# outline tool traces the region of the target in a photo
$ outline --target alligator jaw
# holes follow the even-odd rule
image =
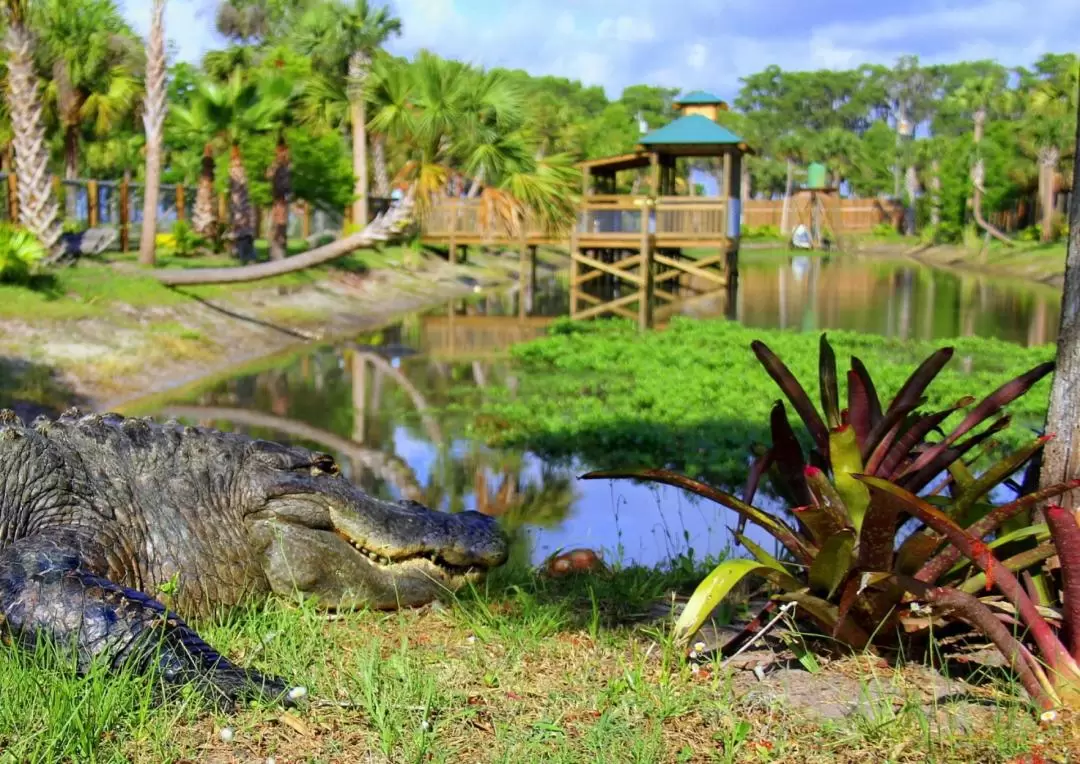
[[[485,569],[474,565],[464,566],[452,564],[442,559],[438,554],[430,552],[420,552],[391,557],[366,547],[363,542],[354,539],[340,529],[335,528],[335,533],[374,566],[389,573],[400,572],[411,569],[420,571],[425,569],[431,572],[437,572],[442,578],[450,582],[455,582],[460,579],[466,581],[476,581],[485,573]]]

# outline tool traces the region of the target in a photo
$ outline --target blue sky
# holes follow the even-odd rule
[[[391,0],[404,26],[404,34],[387,46],[395,53],[409,55],[422,48],[480,65],[522,68],[536,74],[557,74],[604,86],[613,98],[627,84],[647,83],[688,89],[704,88],[733,99],[740,78],[774,64],[789,69],[842,68],[869,62],[891,64],[900,54],[915,53],[928,63],[992,57],[1007,65],[1029,64],[1042,53],[1080,50],[1080,0],[912,0],[906,3],[849,0],[509,0]],[[167,30],[180,58],[196,61],[204,51],[222,45],[213,31],[213,0],[168,0]],[[149,0],[118,0],[136,29],[144,33],[149,24]]]

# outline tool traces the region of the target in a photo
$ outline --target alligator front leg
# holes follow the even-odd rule
[[[60,647],[73,647],[79,670],[85,672],[94,661],[103,660],[113,669],[126,668],[155,674],[169,686],[191,685],[220,710],[230,710],[237,701],[249,699],[292,702],[287,686],[280,680],[237,666],[220,655],[177,615],[152,597],[101,577],[100,555],[91,554],[73,538],[55,537],[22,539],[0,553],[0,626],[7,640],[32,651],[43,637]]]

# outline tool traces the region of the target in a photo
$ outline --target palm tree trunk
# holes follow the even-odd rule
[[[52,254],[54,258],[60,254],[61,227],[48,169],[49,159],[42,112],[42,104],[38,96],[39,82],[34,68],[32,36],[21,18],[10,18],[4,44],[8,52],[8,86],[5,90],[12,124],[15,149],[15,167],[18,184],[20,222],[35,235]]]
[[[483,186],[485,174],[483,167],[480,167],[476,174],[471,180],[469,189],[465,198],[474,199],[479,195]]]
[[[277,145],[275,159],[270,171],[272,201],[269,255],[271,260],[282,260],[286,257],[287,249],[288,206],[291,189],[290,157],[287,144],[283,135],[280,135]]]
[[[366,104],[363,95],[363,81],[366,76],[367,64],[365,55],[360,51],[355,51],[349,59],[349,75],[351,91],[350,102],[350,114],[352,126],[352,140],[354,183],[353,222],[360,227],[365,226],[368,222],[368,180],[366,126]]]
[[[918,177],[914,165],[909,164],[905,172],[905,189],[907,196],[907,203],[905,211],[905,235],[911,235],[915,233],[915,213],[916,199],[919,189]]]
[[[230,149],[229,183],[230,221],[236,254],[243,264],[254,259],[254,222],[247,179],[239,146],[235,143]]]
[[[155,249],[162,155],[163,128],[166,111],[166,100],[164,32],[164,12],[166,0],[154,0],[152,11],[152,23],[147,49],[145,110],[144,115],[144,125],[146,133],[146,165],[144,191],[144,206],[139,259],[140,264],[152,266],[155,262]]]
[[[392,192],[387,159],[387,136],[379,134],[374,136],[372,141],[373,155],[373,166],[376,188],[376,194],[384,199],[389,197]]]
[[[193,229],[201,236],[208,237],[214,235],[217,221],[214,194],[215,165],[211,143],[207,143],[204,147],[202,162],[193,214]]]
[[[1053,225],[1055,189],[1055,174],[1060,154],[1058,147],[1048,147],[1041,152],[1040,163],[1040,174],[1046,176],[1041,184],[1043,193],[1042,205],[1043,209],[1041,232],[1041,240],[1046,243],[1053,239]]]
[[[790,214],[790,200],[793,187],[793,181],[794,165],[790,157],[787,161],[787,170],[784,199],[782,208],[781,221],[781,234],[786,236],[789,232]]]
[[[931,225],[936,229],[941,223],[941,193],[940,160],[934,159],[931,164]]]
[[[1076,393],[1080,385],[1080,194],[1076,190],[1079,184],[1074,180],[1074,190],[1070,199],[1069,230],[1057,351],[1057,364],[1053,379],[1045,432],[1057,434],[1047,444],[1043,453],[1039,485],[1045,487],[1080,475],[1080,396]],[[1076,508],[1080,499],[1080,491],[1075,490],[1057,499],[1062,507]],[[1074,157],[1074,178],[1080,178],[1080,118],[1076,130],[1076,151]],[[1076,109],[1080,117],[1080,101]]]
[[[978,156],[972,169],[973,195],[973,214],[977,225],[988,234],[1008,244],[1012,244],[1012,241],[994,226],[984,219],[982,211],[982,201],[985,167],[982,157]],[[977,152],[984,133],[986,114],[984,109],[980,109],[975,112],[974,119],[974,133],[973,140]]]

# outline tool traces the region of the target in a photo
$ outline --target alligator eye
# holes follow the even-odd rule
[[[324,454],[317,454],[313,456],[311,467],[311,474],[316,476],[321,474],[336,475],[341,471],[336,461],[331,456]]]

